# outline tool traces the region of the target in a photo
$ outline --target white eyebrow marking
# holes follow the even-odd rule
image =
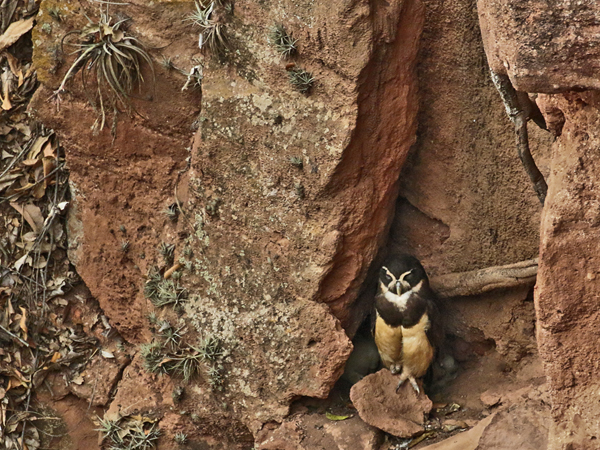
[[[412,273],[415,269],[414,268],[402,274],[399,279],[400,282],[403,282],[405,277]]]
[[[391,273],[387,267],[383,266],[382,265],[382,270],[383,268],[386,272],[388,276],[389,275],[392,280],[392,281],[396,281],[397,280],[395,276]]]

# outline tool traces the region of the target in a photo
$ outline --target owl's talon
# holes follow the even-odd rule
[[[416,392],[417,395],[421,394],[420,393],[420,389],[415,379],[416,378],[410,377],[409,380],[413,388]]]

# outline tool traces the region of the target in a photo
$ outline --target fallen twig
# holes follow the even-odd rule
[[[4,327],[5,326],[0,325],[0,330],[5,333],[9,335],[11,337],[17,340],[22,344],[28,347],[30,347],[30,345],[25,341],[21,338],[10,331]]]

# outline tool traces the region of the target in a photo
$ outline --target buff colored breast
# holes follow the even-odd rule
[[[403,342],[402,327],[391,327],[377,314],[375,329],[375,342],[379,352],[384,367],[390,369],[394,366],[401,366],[402,362],[402,350]]]
[[[429,328],[430,322],[427,314],[424,314],[420,321],[415,326],[408,328],[402,327],[402,352],[401,359],[403,366],[403,371],[409,375],[418,378],[424,376],[434,356],[434,350],[427,337],[426,332]]]

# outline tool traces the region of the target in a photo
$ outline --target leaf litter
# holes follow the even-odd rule
[[[38,84],[36,74],[27,52],[19,50],[30,44],[27,35],[33,26],[40,2],[12,0],[0,9],[0,448],[8,450],[35,450],[52,447],[57,436],[47,431],[55,429],[48,424],[59,419],[37,400],[35,393],[46,381],[47,375],[60,371],[73,384],[82,383],[85,368],[93,357],[115,358],[112,351],[100,349],[98,338],[86,334],[82,328],[65,320],[71,305],[65,294],[80,280],[67,259],[66,215],[69,203],[68,173],[65,163],[65,155],[56,134],[30,118],[24,111]],[[154,419],[121,418],[121,428],[134,430],[118,439],[142,439],[133,432],[137,430],[157,438],[158,429]],[[99,315],[92,324],[102,326]]]

